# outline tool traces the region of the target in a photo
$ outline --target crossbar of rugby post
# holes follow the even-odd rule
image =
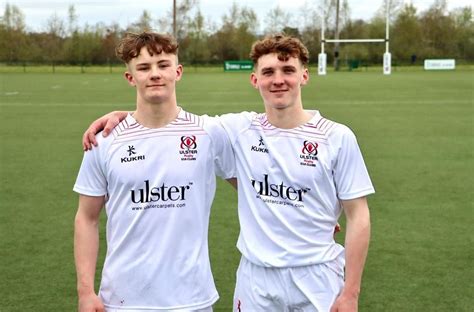
[[[379,43],[389,41],[386,39],[323,39],[325,40],[321,40],[321,42],[332,43]]]
[[[384,62],[384,74],[390,74],[391,70],[391,56],[388,51],[388,47],[389,39],[385,39],[321,39],[321,43],[324,48],[324,43],[386,43],[386,53],[384,53],[383,64]],[[318,58],[318,72],[321,76],[326,74],[326,55],[323,49]]]

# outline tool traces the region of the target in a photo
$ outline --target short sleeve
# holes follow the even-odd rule
[[[234,178],[236,174],[235,171],[235,157],[233,148],[228,136],[226,132],[221,124],[217,118],[205,116],[206,120],[204,124],[205,125],[205,129],[211,137],[214,161],[214,166],[216,175],[224,179]]]
[[[334,177],[338,198],[342,200],[349,200],[365,196],[374,193],[375,191],[370,178],[360,149],[354,134],[350,129],[345,126],[339,125],[340,133],[337,140],[336,160],[334,168]]]
[[[107,194],[107,183],[104,162],[101,156],[101,149],[104,148],[99,141],[99,146],[85,152],[83,158],[82,162],[73,190],[80,194],[91,196],[102,196]]]

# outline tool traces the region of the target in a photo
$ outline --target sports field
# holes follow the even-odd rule
[[[445,72],[406,71],[400,68],[390,76],[383,76],[380,71],[329,73],[326,77],[317,76],[313,69],[309,85],[303,88],[305,108],[319,110],[326,117],[349,125],[356,133],[377,193],[369,198],[372,221],[372,238],[360,298],[360,311],[472,311],[474,304],[474,237],[473,233],[474,147],[474,69],[468,69]],[[0,73],[0,311],[74,311],[76,307],[75,273],[73,259],[73,221],[77,205],[77,195],[71,190],[82,158],[81,134],[93,119],[111,110],[133,110],[135,90],[129,87],[119,73]],[[187,110],[200,114],[219,114],[244,110],[263,111],[259,95],[249,84],[248,73],[227,73],[189,68],[178,86],[178,103]],[[214,311],[231,311],[234,275],[240,256],[235,247],[238,229],[235,191],[223,182],[219,186],[213,208],[210,232],[210,248],[214,275],[221,298]],[[104,247],[104,216],[101,241]],[[101,248],[100,267],[105,251]],[[337,237],[342,242],[344,232]]]

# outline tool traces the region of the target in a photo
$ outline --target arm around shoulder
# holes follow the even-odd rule
[[[84,151],[92,149],[92,146],[97,146],[96,134],[100,132],[103,128],[103,135],[104,137],[108,136],[111,131],[128,115],[128,111],[115,111],[107,114],[94,121],[88,128],[83,135],[82,143]]]

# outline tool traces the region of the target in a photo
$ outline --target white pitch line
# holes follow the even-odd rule
[[[316,106],[332,104],[337,105],[364,105],[368,104],[393,105],[403,105],[407,104],[424,105],[437,105],[460,104],[470,104],[474,103],[474,100],[465,99],[467,100],[414,100],[404,101],[400,100],[382,101],[377,100],[363,101],[318,101],[314,102],[306,101],[308,108]],[[0,103],[0,106],[32,106],[53,107],[82,106],[115,106],[117,107],[129,105],[134,105],[134,103],[104,103],[106,102],[98,103],[30,103],[32,102],[24,103],[10,103]],[[237,102],[234,104],[244,105],[250,103],[244,102]],[[209,103],[206,101],[197,101],[200,103]],[[185,105],[187,103],[181,103]]]
[[[24,107],[31,106],[52,107],[57,107],[78,106],[76,107],[85,106],[98,106],[96,107],[105,106],[114,106],[118,107],[126,105],[130,105],[130,103],[125,104],[123,103],[70,103],[66,104],[62,103],[0,103],[0,106],[26,106]]]

